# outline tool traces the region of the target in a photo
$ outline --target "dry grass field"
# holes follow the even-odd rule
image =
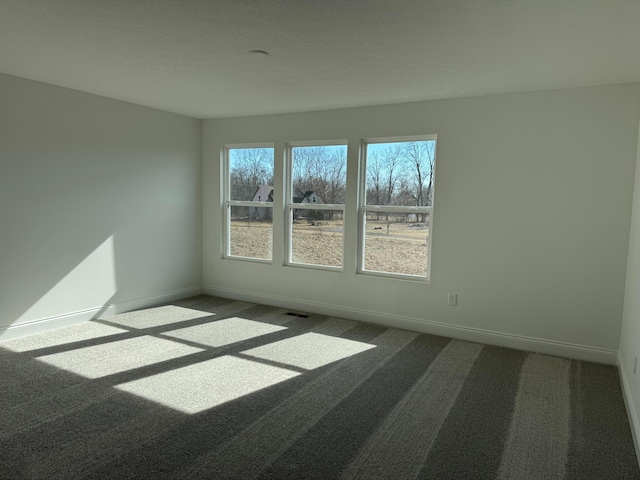
[[[365,244],[365,268],[369,270],[425,276],[426,272],[428,249],[428,230],[424,224],[395,223],[390,225],[388,234],[386,222],[367,221]],[[342,258],[343,226],[341,221],[324,222],[320,225],[310,225],[305,222],[294,224],[293,231],[292,257],[294,262],[333,266],[342,266]],[[272,240],[272,223],[260,222],[233,221],[231,225],[231,255],[261,258],[271,258]]]

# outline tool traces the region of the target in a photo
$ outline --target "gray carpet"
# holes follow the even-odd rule
[[[640,475],[615,367],[518,351],[316,315],[297,316],[281,309],[202,295],[170,305],[110,317],[0,344],[0,478],[7,479],[472,479],[640,479]]]

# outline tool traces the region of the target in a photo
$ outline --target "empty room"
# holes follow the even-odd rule
[[[640,80],[640,3],[617,1],[388,0],[320,1],[0,0],[0,479],[640,479]]]

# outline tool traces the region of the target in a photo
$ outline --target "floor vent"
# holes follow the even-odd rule
[[[303,318],[309,318],[310,315],[308,314],[293,312],[286,312],[285,315],[298,317]]]

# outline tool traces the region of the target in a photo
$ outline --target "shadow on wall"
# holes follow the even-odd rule
[[[109,304],[118,291],[116,301],[146,298],[199,285],[201,269],[200,201],[201,129],[198,120],[88,94],[0,74],[0,214],[0,339],[36,332],[40,329],[88,320]]]
[[[0,340],[5,340],[36,331],[50,321],[56,321],[56,326],[96,318],[107,310],[117,291],[114,236],[111,235],[67,272],[53,272],[49,267],[59,262],[52,262],[43,267],[44,271],[33,280],[32,284],[16,285],[22,291],[11,301],[4,303],[12,309],[4,313],[9,315],[8,319],[4,318],[0,330]],[[27,300],[26,294],[41,291],[43,286],[55,281],[54,275],[60,278],[51,288],[36,299]],[[12,290],[4,290],[6,294]]]

